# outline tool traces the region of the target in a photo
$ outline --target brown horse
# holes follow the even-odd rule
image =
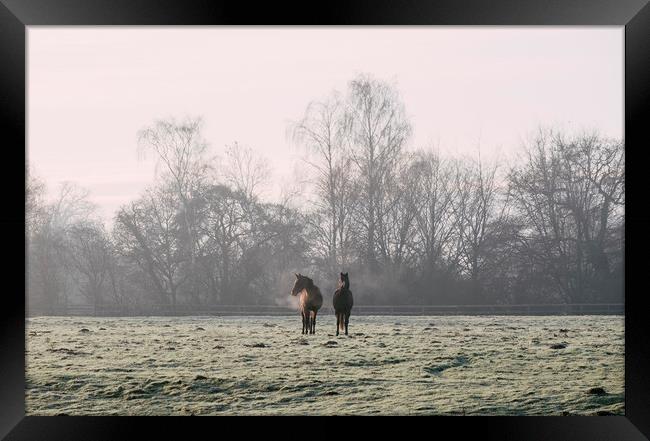
[[[336,328],[336,335],[339,336],[339,330],[344,330],[346,335],[348,335],[348,325],[352,307],[353,305],[353,300],[352,293],[349,289],[350,285],[348,273],[342,273],[341,271],[338,283],[338,288],[335,292],[333,298],[333,304],[337,321]]]
[[[300,274],[295,274],[296,278],[291,294],[294,296],[300,294],[299,301],[299,308],[302,318],[303,325],[302,330],[302,334],[315,334],[315,328],[317,312],[322,307],[323,299],[320,290],[313,282],[313,280]]]

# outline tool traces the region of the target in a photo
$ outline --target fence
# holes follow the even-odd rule
[[[624,315],[624,304],[517,304],[515,305],[426,305],[394,306],[358,305],[353,308],[353,315],[410,315],[414,316],[435,315]],[[173,307],[169,305],[131,306],[122,306],[108,305],[95,307],[88,305],[70,305],[66,307],[46,309],[30,308],[27,316],[55,315],[64,316],[224,316],[274,316],[293,315],[297,314],[297,310],[289,307],[266,305],[177,305]],[[331,306],[323,305],[318,314],[325,315],[334,314]]]

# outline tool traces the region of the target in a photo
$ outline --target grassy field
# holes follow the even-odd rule
[[[333,316],[320,316],[315,335],[300,335],[301,321],[296,317],[150,317],[130,318],[40,317],[27,319],[26,414],[31,415],[122,415],[315,414],[538,415],[573,415],[624,414],[624,316],[416,316],[351,316],[349,336],[336,336]]]

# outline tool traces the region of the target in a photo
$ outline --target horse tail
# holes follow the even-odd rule
[[[340,331],[344,331],[345,329],[345,314],[344,312],[340,312],[338,313],[337,313],[339,325],[339,329]]]

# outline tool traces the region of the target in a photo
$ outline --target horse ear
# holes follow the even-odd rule
[[[341,271],[340,276],[344,276],[344,272],[343,274]]]
[[[345,273],[346,278],[347,277],[349,273]]]
[[[298,273],[294,273],[296,278],[299,278],[299,274]]]

